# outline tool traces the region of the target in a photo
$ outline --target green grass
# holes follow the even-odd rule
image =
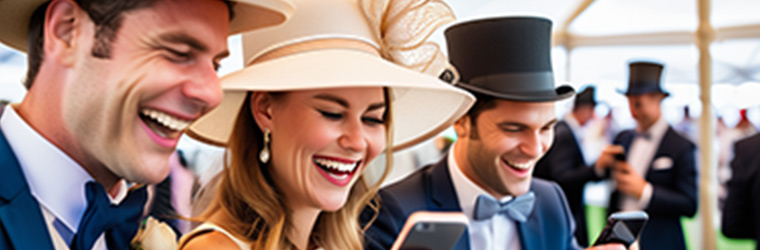
[[[586,206],[587,224],[589,232],[589,242],[593,243],[595,239],[601,231],[606,222],[606,208],[595,206]],[[719,230],[716,230],[717,235],[716,239],[717,249],[722,250],[755,250],[755,242],[752,240],[742,240],[726,238]],[[701,233],[699,229],[699,221],[695,218],[686,218],[682,220],[688,250],[689,249],[698,249],[693,246],[702,244],[699,242]]]

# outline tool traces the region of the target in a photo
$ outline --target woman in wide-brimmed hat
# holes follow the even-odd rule
[[[338,0],[316,1],[296,1],[297,12],[289,22],[281,26],[244,35],[243,40],[247,68],[223,78],[224,102],[220,107],[191,126],[189,134],[204,141],[226,146],[225,166],[214,198],[200,218],[206,222],[182,239],[181,245],[189,249],[194,247],[273,249],[362,249],[362,229],[357,216],[374,198],[380,183],[366,183],[362,176],[369,163],[384,150],[390,158],[391,150],[410,146],[440,132],[466,111],[475,99],[471,95],[422,72],[449,77],[455,75],[436,45],[425,40],[437,27],[454,19],[450,9],[440,1],[370,1]]]

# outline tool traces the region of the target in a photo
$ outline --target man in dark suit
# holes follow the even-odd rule
[[[215,69],[227,53],[227,34],[282,22],[286,17],[281,11],[258,6],[255,0],[235,5],[222,1],[160,1],[148,0],[128,1],[98,0],[6,0],[0,2],[0,41],[13,48],[28,53],[27,94],[21,103],[6,106],[0,119],[0,249],[126,249],[137,230],[146,195],[144,188],[130,188],[130,185],[158,183],[169,173],[168,159],[186,125],[221,102],[221,89]],[[231,19],[233,10],[240,16],[263,15],[254,19],[247,18]],[[290,5],[265,2],[285,9]]]
[[[555,135],[553,144],[544,157],[536,164],[534,176],[548,180],[556,181],[565,193],[571,210],[577,226],[575,233],[576,238],[580,246],[589,246],[584,203],[584,187],[587,182],[601,180],[604,175],[604,169],[591,167],[586,162],[581,142],[584,136],[583,129],[593,117],[595,107],[597,103],[594,97],[595,87],[589,86],[576,95],[572,112],[555,126]]]
[[[735,238],[745,238],[754,239],[757,245],[756,249],[760,249],[760,215],[757,211],[760,211],[760,154],[757,153],[760,146],[760,132],[750,137],[741,140],[736,143],[734,147],[734,158],[731,163],[732,177],[728,183],[728,194],[723,211],[722,220],[722,233],[728,237]]]
[[[478,20],[455,25],[446,30],[450,61],[459,71],[461,80],[457,85],[473,93],[478,99],[475,105],[453,125],[459,137],[447,155],[438,163],[424,168],[380,192],[381,210],[376,220],[365,234],[368,249],[388,249],[393,243],[408,216],[415,211],[460,211],[470,218],[468,229],[456,244],[455,249],[574,249],[579,248],[573,236],[574,223],[562,190],[554,183],[532,178],[533,165],[548,150],[553,138],[553,127],[557,120],[554,109],[556,101],[570,97],[575,93],[570,86],[562,86],[555,89],[549,53],[550,45],[551,23],[548,19],[533,17],[511,17]]]
[[[624,93],[628,99],[630,111],[637,124],[635,130],[625,130],[617,135],[612,145],[605,149],[596,163],[597,167],[610,166],[616,189],[610,197],[608,213],[624,210],[645,210],[649,215],[649,220],[642,233],[639,241],[641,249],[686,249],[680,218],[693,216],[697,209],[697,172],[695,162],[695,145],[672,129],[662,116],[660,104],[669,94],[660,88],[660,81],[663,65],[658,63],[644,62],[634,62],[630,64],[628,88]],[[625,153],[625,159],[615,159],[615,155]]]

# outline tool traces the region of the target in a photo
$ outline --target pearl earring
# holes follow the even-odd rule
[[[270,160],[270,152],[269,148],[270,138],[270,134],[271,134],[269,129],[265,129],[264,134],[264,141],[262,149],[259,156],[260,161],[265,164]]]

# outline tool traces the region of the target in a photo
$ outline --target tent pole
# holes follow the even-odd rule
[[[710,22],[711,8],[711,0],[698,0],[698,10],[699,24],[696,34],[696,42],[699,52],[699,75],[700,99],[702,106],[702,113],[700,119],[699,155],[700,159],[698,166],[700,166],[699,175],[699,207],[702,233],[701,238],[702,249],[716,249],[716,228],[713,222],[715,213],[717,209],[716,184],[716,174],[717,162],[712,147],[715,134],[715,129],[713,111],[711,103],[711,68],[712,58],[710,52],[710,46],[715,37],[715,31]]]

